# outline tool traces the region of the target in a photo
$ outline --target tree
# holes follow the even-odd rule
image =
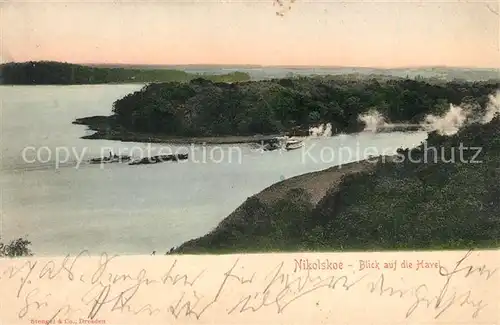
[[[17,240],[12,240],[9,244],[5,245],[4,243],[0,242],[0,257],[13,257],[32,256],[32,252],[30,248],[31,242],[26,239],[22,238],[15,239]]]

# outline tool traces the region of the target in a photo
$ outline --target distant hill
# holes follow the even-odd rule
[[[20,63],[9,63],[0,65],[0,84],[27,85],[42,85],[55,84],[60,85],[83,84],[131,83],[168,82],[185,82],[198,78],[202,78],[217,82],[227,82],[246,81],[250,79],[249,75],[243,72],[232,72],[215,75],[207,75],[200,73],[189,73],[184,71],[171,69],[151,69],[122,67],[99,67],[49,61],[32,61]]]
[[[200,77],[214,81],[222,81],[229,82],[253,80],[267,80],[279,78],[290,78],[296,76],[348,75],[352,78],[359,79],[364,79],[376,77],[384,79],[397,78],[436,81],[477,81],[500,80],[500,69],[488,68],[421,67],[417,68],[399,68],[391,69],[356,67],[325,67],[303,66],[270,66],[248,65],[217,65],[203,64],[183,65],[109,64],[87,64],[83,65],[48,61],[41,61],[37,62],[11,63],[0,64],[0,84],[70,84],[113,83],[187,81]]]
[[[252,80],[258,80],[278,78],[283,78],[295,76],[330,75],[357,74],[361,76],[367,76],[376,75],[390,77],[395,77],[417,79],[421,78],[447,81],[458,80],[475,81],[500,80],[500,69],[488,68],[464,68],[442,67],[397,68],[391,69],[373,68],[355,67],[334,67],[312,66],[270,66],[248,65],[211,65],[207,64],[179,65],[145,65],[107,64],[96,64],[95,67],[113,67],[143,69],[173,69],[183,71],[190,73],[203,73],[213,75],[221,74],[238,71],[248,73]]]
[[[477,69],[436,67],[422,68],[407,68],[389,69],[367,68],[345,67],[261,67],[263,68],[241,69],[237,71],[248,72],[253,79],[265,79],[280,78],[296,76],[327,75],[333,75],[356,74],[363,76],[379,75],[383,76],[416,79],[433,79],[445,81],[461,80],[466,81],[477,81],[500,80],[500,69]],[[235,70],[224,69],[226,72]]]

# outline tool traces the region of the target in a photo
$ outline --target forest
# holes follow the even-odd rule
[[[312,126],[329,122],[335,132],[355,132],[363,129],[363,123],[358,120],[359,115],[375,109],[388,120],[395,123],[415,123],[423,120],[426,114],[440,115],[449,109],[449,104],[466,104],[481,108],[488,101],[488,95],[498,88],[498,81],[467,82],[463,81],[443,82],[431,82],[423,80],[403,79],[380,79],[376,78],[362,79],[348,78],[344,76],[317,76],[230,83],[215,82],[198,78],[186,83],[167,82],[149,84],[139,91],[130,94],[116,101],[113,106],[113,119],[124,129],[132,132],[178,136],[227,136],[283,133],[292,130],[307,130]]]

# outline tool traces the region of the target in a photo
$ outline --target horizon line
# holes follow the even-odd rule
[[[88,62],[75,62],[51,60],[31,60],[27,61],[22,61],[18,62],[14,61],[0,63],[0,65],[12,63],[44,62],[63,63],[81,65],[111,65],[134,66],[215,66],[238,67],[256,67],[267,68],[271,67],[290,68],[339,68],[344,69],[355,68],[384,70],[401,69],[414,69],[433,68],[456,69],[466,69],[489,70],[500,70],[500,67],[463,66],[432,65],[404,66],[383,67],[369,66],[353,66],[331,65],[307,65],[299,64],[295,65],[291,64],[269,65],[260,64],[228,63],[151,63],[110,63]]]

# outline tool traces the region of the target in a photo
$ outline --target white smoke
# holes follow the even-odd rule
[[[486,108],[486,112],[481,121],[481,123],[485,124],[490,122],[494,119],[497,114],[500,114],[500,90],[496,90],[498,91],[493,95],[489,95],[489,101]]]
[[[424,121],[422,124],[423,128],[427,131],[435,131],[441,135],[452,135],[458,132],[459,129],[466,125],[467,120],[471,113],[468,109],[457,106],[450,104],[450,108],[444,115],[440,116],[436,116],[431,114],[426,116]]]
[[[382,127],[387,126],[388,124],[382,114],[375,110],[372,110],[360,116],[359,115],[358,120],[364,122],[365,126],[364,132],[365,131],[375,132]]]
[[[376,132],[382,129],[399,128],[406,128],[410,127],[415,128],[421,128],[428,132],[436,131],[441,135],[445,135],[449,136],[455,134],[462,128],[472,123],[477,122],[482,124],[486,124],[492,121],[496,115],[500,115],[500,90],[497,90],[496,93],[489,96],[489,101],[486,107],[485,115],[481,116],[473,115],[477,108],[468,104],[464,104],[459,106],[451,104],[447,112],[440,116],[430,114],[426,116],[423,122],[419,124],[394,124],[387,120],[380,112],[373,110],[359,116],[357,119],[365,124],[365,129],[362,131]],[[313,127],[308,130],[311,137],[327,137],[332,135],[332,127],[330,123]]]
[[[492,121],[498,113],[500,115],[500,89],[496,93],[489,96],[489,101],[487,104],[485,114],[482,116],[477,117],[473,116],[473,108],[466,105],[456,106],[450,103],[450,108],[443,116],[427,115],[421,126],[427,131],[435,131],[442,135],[452,135],[458,132],[463,127],[475,122],[478,122],[482,124],[486,124]]]
[[[331,137],[332,135],[332,125],[329,123],[325,124],[322,124],[316,127],[311,127],[309,130],[309,135],[312,137]]]

